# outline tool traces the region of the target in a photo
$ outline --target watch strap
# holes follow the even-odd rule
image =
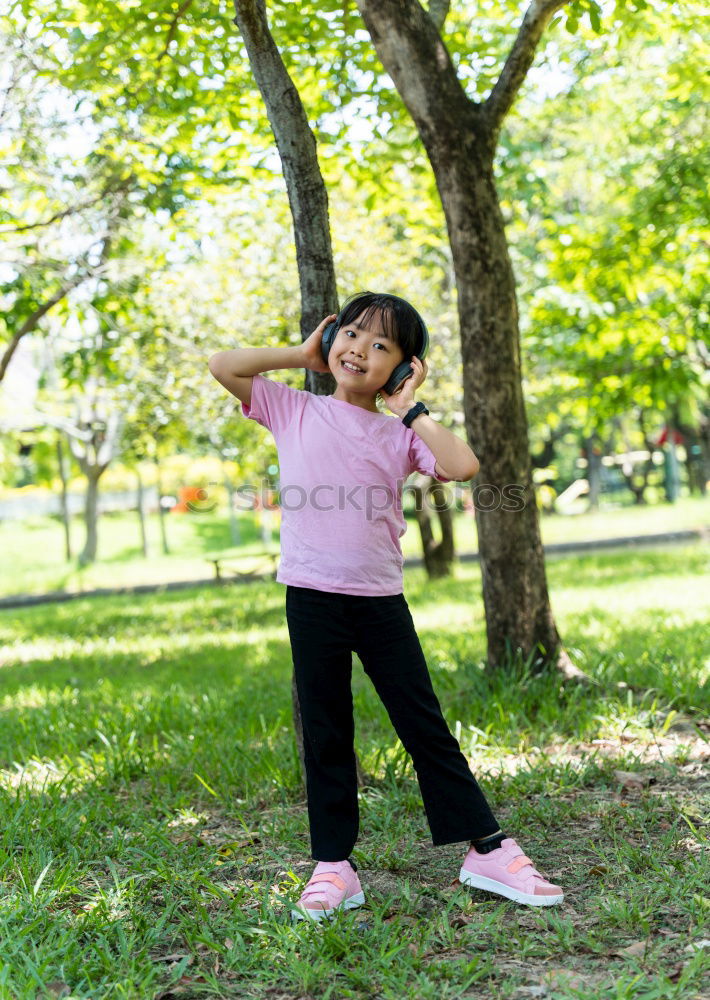
[[[429,414],[429,411],[423,402],[420,401],[415,403],[402,419],[405,426],[409,427],[414,419],[418,416],[423,413]]]

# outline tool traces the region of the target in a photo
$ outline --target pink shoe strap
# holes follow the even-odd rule
[[[346,884],[336,873],[330,872],[325,872],[323,873],[315,874],[309,881],[309,887],[312,883],[321,882],[329,882],[335,885],[342,890],[346,890]]]
[[[507,867],[507,871],[512,874],[516,874],[519,870],[527,865],[533,865],[532,861],[528,857],[521,853],[520,855],[516,856],[512,862]]]

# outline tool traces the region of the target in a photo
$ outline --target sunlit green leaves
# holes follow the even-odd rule
[[[579,69],[559,96],[543,104],[526,95],[518,109],[526,121],[511,115],[501,138],[499,180],[515,262],[521,280],[520,301],[529,376],[541,415],[553,408],[592,426],[601,426],[612,415],[636,406],[654,411],[662,424],[666,409],[682,406],[696,424],[707,389],[700,346],[703,338],[703,248],[709,235],[703,225],[705,190],[703,175],[704,138],[707,128],[700,87],[684,100],[678,98],[677,78],[696,79],[702,66],[689,11],[681,10],[672,19],[667,13],[662,32],[656,12],[649,12],[645,31],[638,24],[623,40],[613,35],[602,42],[568,43],[564,58]]]

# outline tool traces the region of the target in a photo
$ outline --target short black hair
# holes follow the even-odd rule
[[[415,308],[405,300],[396,295],[363,291],[348,298],[340,313],[340,325],[344,326],[351,323],[364,313],[362,321],[366,327],[376,313],[380,315],[383,329],[401,349],[405,360],[409,360],[421,348],[423,320]]]

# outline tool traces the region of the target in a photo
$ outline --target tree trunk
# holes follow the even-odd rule
[[[587,464],[588,498],[588,511],[597,511],[599,507],[599,502],[601,490],[601,482],[602,450],[600,443],[595,434],[584,439],[583,448]]]
[[[703,436],[703,422],[699,428],[677,420],[676,425],[685,442],[685,464],[690,494],[705,496],[707,489],[707,482],[710,477],[710,464],[708,458],[707,440],[704,447]],[[707,419],[705,433],[707,439]]]
[[[639,414],[639,421],[649,455],[649,459],[640,468],[636,468],[631,457],[626,458],[620,467],[628,487],[634,498],[634,503],[639,506],[645,506],[647,502],[645,494],[649,484],[649,474],[652,467],[652,455],[655,445],[646,438],[642,413]],[[619,419],[618,423],[626,455],[630,456],[633,449],[624,421]]]
[[[137,509],[139,521],[141,538],[142,552],[144,558],[149,557],[146,526],[145,499],[145,493],[139,465],[136,466],[137,490]]]
[[[168,542],[165,518],[165,514],[162,502],[163,496],[160,467],[157,455],[154,460],[156,468],[156,484],[158,503],[159,521],[161,534],[162,550],[164,555],[169,555],[170,551]]]
[[[84,547],[79,557],[79,565],[85,566],[96,561],[97,556],[98,526],[98,496],[99,480],[103,470],[96,467],[86,470],[87,480],[87,488],[85,502],[85,518],[86,538]]]
[[[445,215],[456,277],[462,353],[464,409],[468,440],[481,464],[474,483],[491,489],[494,500],[489,509],[476,511],[488,645],[487,658],[489,670],[502,665],[519,652],[536,670],[551,662],[569,676],[582,677],[562,647],[550,605],[532,474],[527,421],[523,399],[517,305],[514,278],[494,179],[493,160],[500,121],[486,105],[472,103],[461,86],[448,53],[431,19],[416,0],[357,0],[359,8],[381,60],[413,118],[433,168]]]
[[[58,468],[61,483],[60,506],[64,530],[65,542],[65,558],[68,563],[72,558],[70,519],[68,505],[68,479],[66,463],[61,433],[58,433],[56,441]]]
[[[699,432],[700,458],[699,464],[700,468],[700,482],[701,494],[705,497],[707,489],[707,485],[710,480],[710,410],[705,409],[702,414]]]
[[[234,0],[235,18],[244,41],[253,74],[262,95],[280,156],[293,222],[301,296],[301,334],[304,341],[325,317],[339,311],[329,223],[327,191],[320,170],[315,139],[299,94],[284,65],[277,47],[269,31],[264,0]],[[317,394],[332,394],[336,382],[331,374],[306,371],[304,388]]]
[[[664,450],[665,459],[664,478],[664,487],[668,503],[674,503],[678,500],[680,493],[680,484],[679,465],[674,437],[675,433],[675,427],[668,427],[668,438]]]
[[[450,498],[443,484],[433,478],[421,476],[406,487],[413,493],[415,504],[414,509],[421,536],[424,563],[427,574],[430,579],[445,577],[451,575],[451,567],[455,554],[452,513],[449,503]],[[435,542],[429,503],[438,516],[441,533],[441,542]]]
[[[77,418],[76,425],[68,436],[69,444],[73,454],[87,478],[87,489],[85,507],[86,537],[85,545],[79,557],[79,564],[83,566],[95,561],[97,552],[98,504],[98,488],[100,478],[117,452],[123,417],[117,408],[109,410],[107,406],[102,409],[109,414],[104,418],[100,412],[102,408],[95,395],[90,402],[91,414],[82,421],[79,416],[79,402],[77,401]]]
[[[234,500],[235,494],[235,490],[227,471],[224,455],[220,455],[224,486],[227,492],[228,500],[228,510],[231,545],[238,546],[241,542],[239,524],[236,515]]]

